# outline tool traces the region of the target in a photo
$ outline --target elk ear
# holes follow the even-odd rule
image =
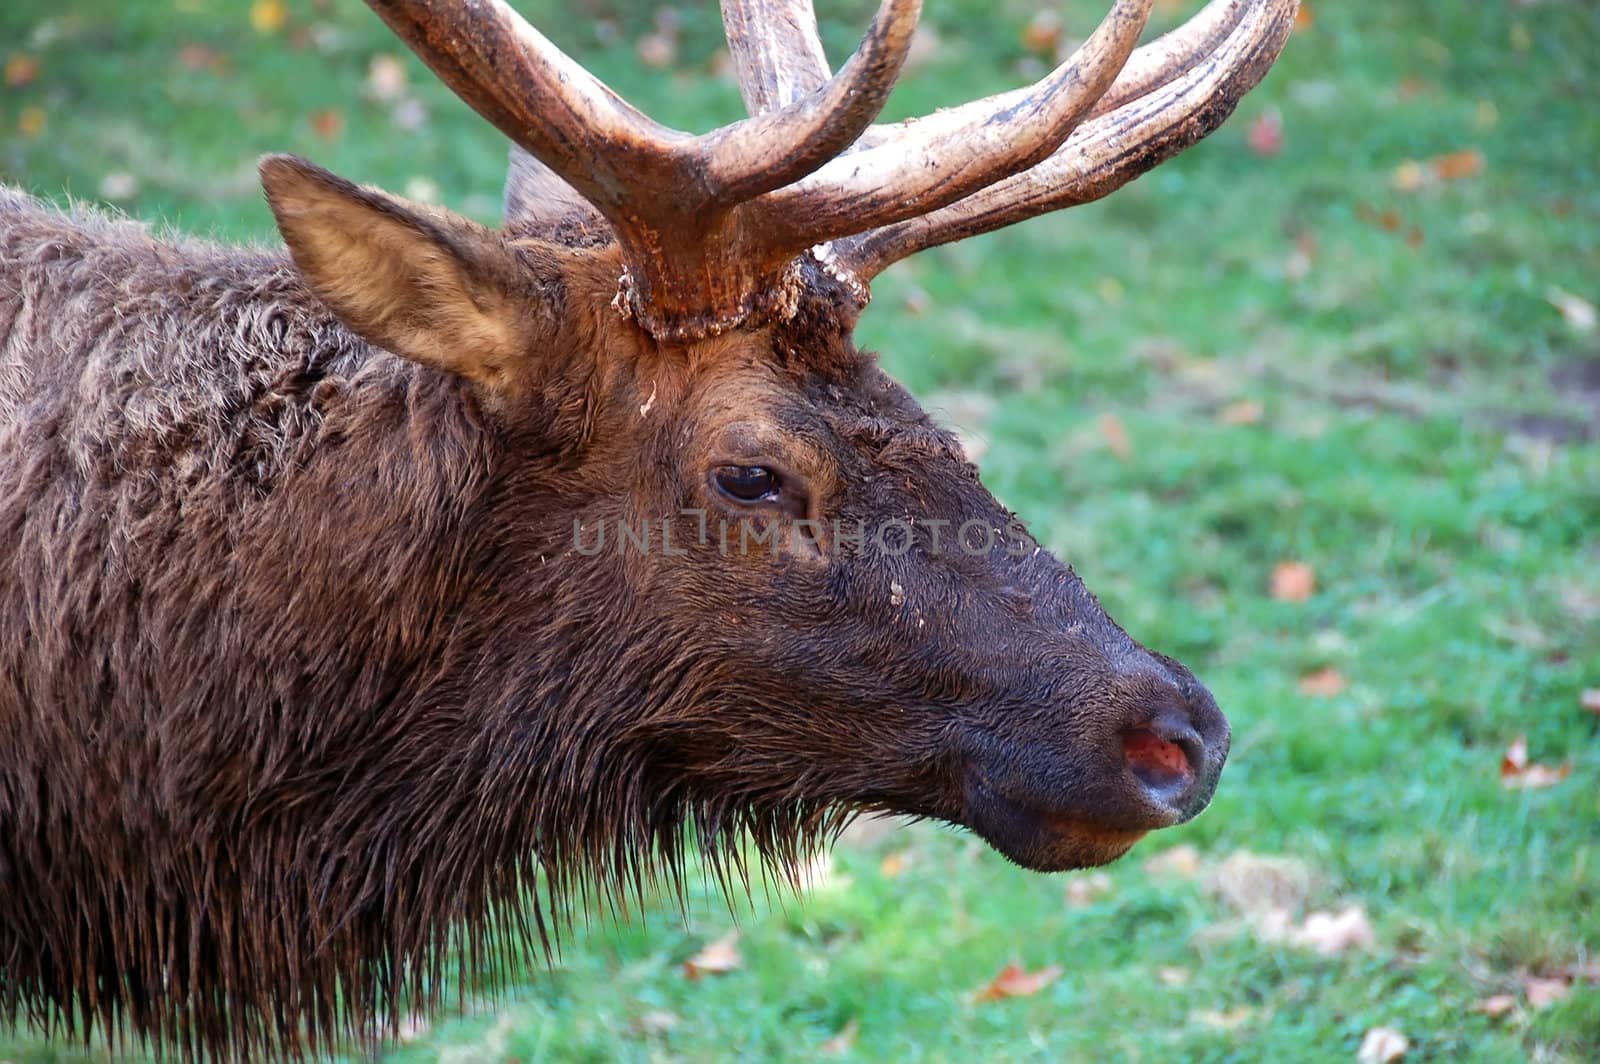
[[[405,358],[465,377],[498,392],[514,389],[541,330],[536,316],[543,312],[536,279],[497,233],[450,212],[424,207],[351,183],[298,157],[271,154],[260,162],[260,176],[280,231],[307,283],[356,334]]]

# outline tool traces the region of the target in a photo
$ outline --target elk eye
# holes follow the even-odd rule
[[[775,500],[779,495],[780,480],[777,474],[768,468],[759,466],[724,466],[716,470],[714,477],[717,486],[723,493],[740,502],[751,503]]]

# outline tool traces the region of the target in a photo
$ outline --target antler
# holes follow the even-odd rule
[[[515,156],[507,206],[524,211],[539,194],[569,214],[574,191],[611,224],[625,261],[624,304],[647,330],[664,341],[703,336],[793,308],[801,284],[797,260],[808,249],[865,297],[865,280],[907,253],[1104,194],[1211,131],[1270,66],[1287,35],[1297,0],[1216,0],[1182,30],[1134,52],[1154,0],[1117,0],[1108,16],[1073,56],[1035,85],[914,120],[869,130],[906,60],[921,0],[884,0],[858,51],[831,77],[809,0],[722,0],[727,37],[751,117],[697,137],[659,125],[626,103],[498,0],[366,0],[450,87],[532,157]]]

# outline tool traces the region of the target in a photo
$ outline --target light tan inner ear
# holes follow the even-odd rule
[[[516,256],[496,233],[449,212],[422,207],[350,183],[302,161],[273,156],[262,164],[262,179],[285,241],[308,284],[354,332],[404,358],[460,375],[498,391],[512,386],[529,354],[528,287]]]

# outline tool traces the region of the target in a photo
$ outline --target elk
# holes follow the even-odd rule
[[[487,949],[546,948],[574,907],[679,882],[691,851],[738,875],[746,846],[771,869],[792,869],[858,813],[892,813],[966,826],[1026,868],[1054,871],[1103,863],[1207,805],[1229,747],[1227,720],[1186,666],[1135,643],[981,485],[957,442],[850,340],[876,273],[915,251],[1100,198],[1211,132],[1270,67],[1291,31],[1296,0],[1216,0],[1164,38],[1136,47],[1154,0],[1120,0],[1075,53],[1035,85],[895,125],[873,124],[905,61],[920,3],[883,0],[858,50],[835,72],[823,54],[809,0],[722,0],[727,39],[749,117],[699,136],[663,127],[636,111],[497,0],[367,0],[444,82],[513,142],[501,229],[348,182],[296,157],[266,157],[259,172],[288,254],[156,237],[137,224],[0,195],[0,1016],[70,1037],[102,1036],[188,1057],[290,1059],[384,1036],[406,1012],[437,1008],[447,976],[480,990]],[[611,525],[651,531],[652,549],[594,549],[586,536]],[[759,549],[729,549],[706,525],[760,536]]]

